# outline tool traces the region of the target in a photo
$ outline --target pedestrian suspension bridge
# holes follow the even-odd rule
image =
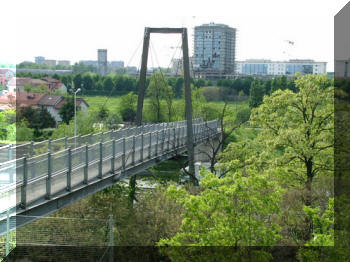
[[[15,146],[8,146],[0,148],[1,161],[0,168],[0,235],[22,226],[34,220],[38,217],[47,215],[116,183],[122,179],[130,177],[163,161],[187,152],[187,121],[174,122],[144,125],[101,133],[52,140]],[[205,122],[201,119],[193,119],[192,123],[194,147],[220,135],[221,131],[217,120]]]

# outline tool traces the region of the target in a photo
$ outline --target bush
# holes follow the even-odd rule
[[[110,114],[106,120],[106,127],[109,129],[117,129],[119,124],[120,124],[122,120],[121,121],[121,117],[117,114]]]
[[[34,137],[34,129],[32,129],[28,127],[28,123],[24,120],[23,120],[17,125],[16,130],[16,141],[32,141]]]
[[[220,87],[214,86],[206,86],[208,87],[203,87],[202,90],[203,94],[207,101],[217,101],[222,100],[221,92]]]

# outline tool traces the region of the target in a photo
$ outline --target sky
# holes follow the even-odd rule
[[[108,51],[108,60],[123,60],[126,66],[140,66],[144,27],[187,27],[189,31],[189,40],[190,56],[193,52],[193,30],[194,26],[212,22],[226,24],[237,29],[236,52],[236,60],[243,60],[252,58],[277,60],[300,59],[310,59],[327,62],[327,71],[333,71],[334,41],[334,15],[349,1],[339,0],[253,0],[210,0],[178,0],[174,1],[156,0],[141,1],[81,0],[15,0],[5,2],[5,10],[16,10],[5,12],[1,19],[9,24],[0,45],[0,63],[18,63],[24,61],[34,61],[34,56],[43,56],[47,59],[66,60],[73,62],[97,59],[97,49],[105,47]],[[177,48],[181,40],[180,35],[171,35],[151,34],[151,48],[148,67],[168,67],[172,58],[182,55]],[[290,45],[286,40],[294,41],[294,45]]]

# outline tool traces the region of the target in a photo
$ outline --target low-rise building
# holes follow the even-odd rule
[[[70,61],[68,60],[58,60],[57,63],[58,65],[69,66],[70,66]]]
[[[275,76],[282,75],[293,75],[297,73],[304,74],[327,74],[326,66],[327,62],[317,62],[313,60],[309,59],[295,59],[287,61],[276,61],[261,59],[248,59],[244,61],[236,61],[236,75],[271,75]]]
[[[51,60],[53,59],[47,60],[45,58],[44,63],[45,64],[49,66],[56,66],[56,60]]]
[[[1,86],[6,87],[9,80],[14,76],[14,72],[12,70],[8,69],[0,69],[0,85],[3,85]]]

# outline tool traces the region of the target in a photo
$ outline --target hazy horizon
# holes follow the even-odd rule
[[[34,56],[43,56],[47,59],[62,60],[70,60],[72,65],[80,60],[97,60],[97,49],[102,48],[108,49],[108,61],[122,60],[126,66],[140,66],[141,55],[144,27],[187,27],[189,31],[189,39],[190,55],[193,55],[193,27],[205,23],[222,23],[237,29],[236,54],[236,60],[255,59],[285,60],[294,59],[310,59],[327,62],[327,71],[332,72],[334,63],[334,15],[348,2],[343,0],[305,1],[239,1],[232,3],[221,1],[210,2],[206,1],[197,2],[180,1],[166,5],[162,2],[157,0],[145,3],[114,3],[102,0],[97,3],[90,1],[49,1],[38,0],[35,4],[24,1],[17,1],[15,18],[13,14],[5,14],[5,21],[15,20],[15,30],[11,30],[3,43],[0,52],[0,63],[10,63],[17,64],[23,61],[34,61]],[[180,35],[161,35],[151,34],[151,51],[148,67],[168,67],[172,57],[179,57],[181,53],[175,50],[180,43]],[[290,45],[286,40],[294,41],[294,45]]]

